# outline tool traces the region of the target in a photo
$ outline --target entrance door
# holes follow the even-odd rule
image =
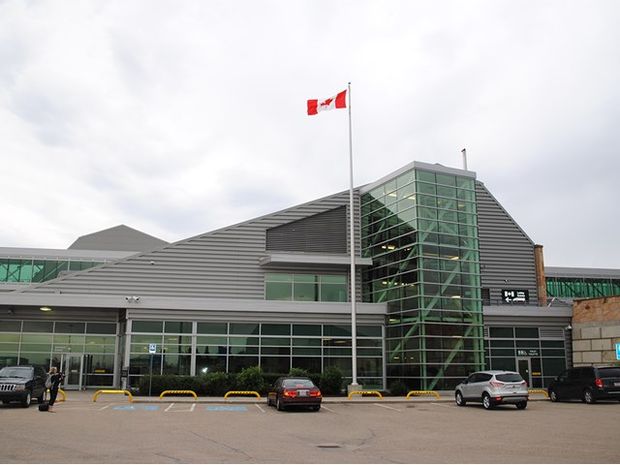
[[[532,387],[531,366],[531,361],[530,357],[525,357],[521,358],[517,358],[517,363],[518,371],[521,375],[524,380],[528,383],[528,387]]]
[[[62,354],[61,369],[65,376],[63,388],[67,390],[81,390],[82,386],[83,360],[83,354]]]

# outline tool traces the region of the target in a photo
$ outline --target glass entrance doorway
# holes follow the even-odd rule
[[[63,387],[66,390],[81,390],[83,386],[83,354],[62,354],[61,359],[61,370],[65,376]]]
[[[530,357],[523,357],[521,358],[517,358],[517,370],[521,375],[523,379],[527,382],[528,387],[532,387],[531,366],[531,361]]]

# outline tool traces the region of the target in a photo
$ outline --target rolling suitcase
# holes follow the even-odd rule
[[[38,409],[42,412],[47,412],[49,409],[49,404],[46,402],[42,402],[44,403],[39,404]]]

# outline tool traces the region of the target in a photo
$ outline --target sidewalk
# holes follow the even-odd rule
[[[326,404],[351,403],[359,404],[374,403],[416,403],[439,402],[454,402],[454,391],[436,391],[440,395],[439,399],[431,395],[419,396],[412,396],[408,399],[403,396],[387,396],[380,398],[374,394],[365,396],[355,395],[350,399],[345,396],[324,396],[322,402]],[[257,398],[253,396],[232,396],[226,399],[222,397],[200,396],[196,399],[190,395],[177,396],[167,395],[162,398],[158,396],[139,396],[133,395],[133,403],[207,403],[220,404],[224,403],[245,404],[259,404],[266,403],[266,397]],[[82,391],[65,391],[67,402],[92,402],[97,389]],[[102,394],[97,397],[96,403],[109,402],[122,402],[126,401],[126,396],[119,394]],[[544,394],[534,393],[529,396],[529,401],[544,401],[548,400]]]

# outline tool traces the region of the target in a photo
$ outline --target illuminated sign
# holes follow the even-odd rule
[[[529,290],[502,290],[501,292],[502,298],[503,303],[525,303],[529,302]]]

